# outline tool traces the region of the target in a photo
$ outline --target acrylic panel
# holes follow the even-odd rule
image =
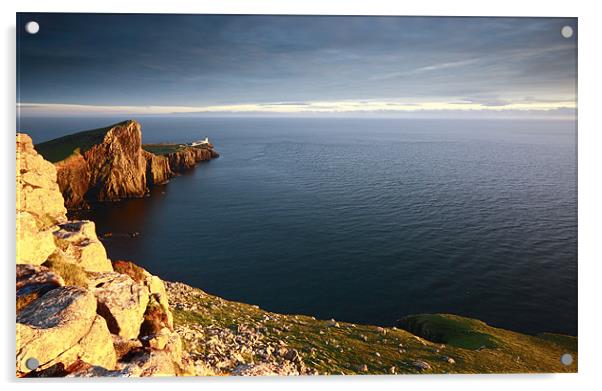
[[[577,372],[577,18],[127,14],[19,13],[17,17],[16,258],[16,377],[344,375]]]

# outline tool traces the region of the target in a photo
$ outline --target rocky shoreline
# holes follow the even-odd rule
[[[37,153],[29,136],[17,133],[16,190],[17,259],[16,272],[16,377],[80,377],[103,376],[115,377],[217,375],[307,375],[348,374],[577,372],[577,338],[553,334],[532,336],[492,327],[477,320],[444,314],[422,315],[401,319],[396,327],[383,327],[317,319],[310,316],[271,313],[253,305],[228,301],[179,282],[165,282],[132,262],[109,259],[91,220],[67,220],[67,199],[75,200],[73,191],[82,194],[75,182],[61,188],[60,183],[78,177],[79,170],[94,159],[75,155],[72,168],[64,168],[69,162],[54,165]],[[151,156],[142,151],[144,177],[128,178],[126,183],[115,183],[125,177],[111,170],[89,174],[95,178],[111,178],[99,185],[108,194],[123,196],[125,189],[143,189],[151,175],[155,184],[173,173],[172,167],[187,167],[197,160],[197,152],[185,152],[177,158]],[[107,163],[106,168],[120,167],[112,154],[101,160],[99,155],[93,158]],[[558,357],[566,353],[573,354],[574,362],[568,366],[562,365]],[[136,125],[131,123],[118,129],[136,130]],[[103,146],[108,154],[116,144],[109,143]],[[113,136],[122,131],[114,129]]]

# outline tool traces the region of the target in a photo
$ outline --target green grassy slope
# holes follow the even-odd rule
[[[175,324],[184,326],[219,327],[234,329],[241,325],[260,330],[266,340],[285,341],[288,346],[298,350],[306,366],[321,373],[342,374],[439,373],[490,373],[577,372],[577,338],[551,334],[532,336],[493,327],[477,320],[446,314],[418,315],[406,318],[414,325],[410,327],[431,339],[423,338],[409,331],[397,328],[389,328],[340,322],[333,326],[332,322],[299,315],[286,315],[271,313],[251,305],[229,301],[204,293],[199,297],[190,297],[187,309],[174,309]],[[571,353],[576,360],[569,366],[561,365],[560,358],[563,353]],[[204,349],[202,340],[194,349]],[[421,367],[418,362],[428,363],[427,367]],[[361,369],[366,364],[367,371]]]
[[[84,131],[72,134],[35,145],[35,149],[47,160],[54,163],[65,159],[75,153],[83,153],[93,146],[102,142],[107,132],[112,128],[120,124],[115,124],[107,127]]]

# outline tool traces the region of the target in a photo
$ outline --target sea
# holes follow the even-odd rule
[[[318,318],[390,326],[403,316],[420,313],[449,313],[477,318],[491,325],[527,333],[553,332],[577,335],[577,128],[573,120],[334,118],[200,118],[176,116],[158,117],[136,117],[142,125],[144,143],[189,142],[208,136],[221,156],[152,190],[149,197],[95,206],[92,210],[71,215],[95,221],[99,235],[110,233],[103,241],[111,259],[131,260],[166,280],[181,281],[223,298],[257,305],[273,312],[311,315]],[[74,132],[104,126],[127,118],[20,118],[19,129],[30,134],[36,143]]]

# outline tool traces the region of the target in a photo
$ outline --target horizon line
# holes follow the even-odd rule
[[[290,102],[252,103],[217,105],[191,106],[141,105],[98,105],[59,103],[37,103],[21,102],[17,103],[17,112],[30,115],[88,115],[92,114],[111,115],[122,115],[131,114],[143,115],[204,114],[224,114],[229,115],[252,114],[270,114],[274,115],[293,114],[390,114],[459,112],[463,113],[480,112],[522,112],[549,113],[570,111],[577,110],[576,101],[542,101],[500,102],[489,104],[467,100],[410,102],[375,100],[341,100],[339,101]]]

